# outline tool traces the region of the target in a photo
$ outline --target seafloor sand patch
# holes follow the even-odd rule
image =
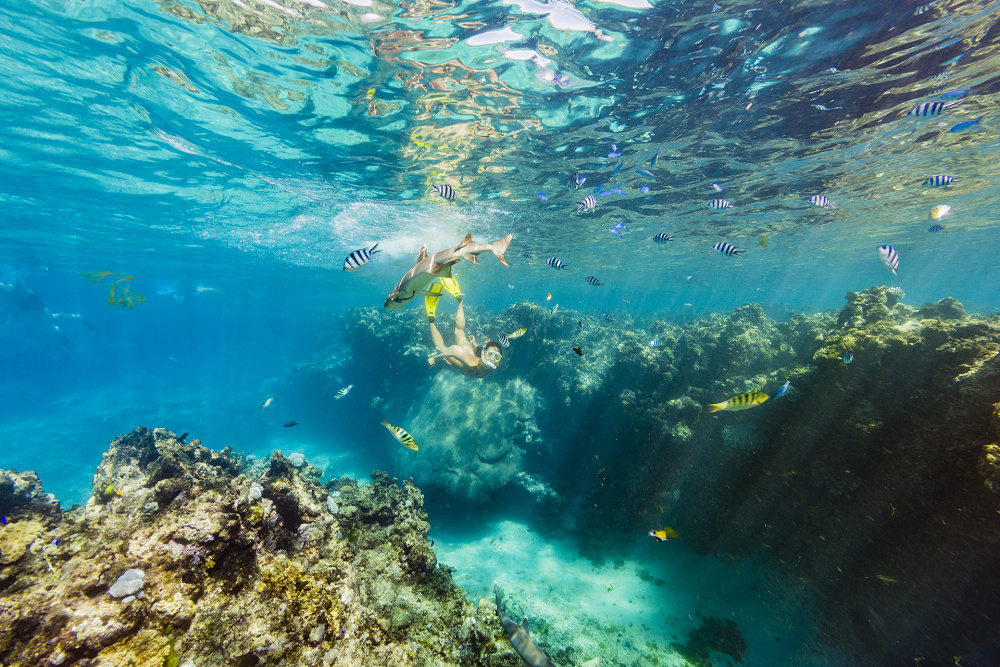
[[[630,558],[619,558],[597,565],[579,555],[569,540],[543,537],[522,523],[503,519],[472,534],[457,536],[441,530],[431,531],[439,561],[455,567],[454,578],[474,603],[483,597],[492,601],[492,582],[497,579],[507,595],[507,611],[517,621],[526,613],[538,638],[551,649],[573,646],[573,659],[581,663],[598,657],[600,666],[625,665],[688,665],[671,647],[672,642],[685,643],[688,634],[710,616],[735,622],[747,643],[744,665],[835,665],[842,661],[822,651],[815,639],[820,621],[808,607],[799,582],[780,582],[748,560],[733,564],[691,553],[681,542],[637,542]],[[729,657],[713,652],[716,664],[727,664]]]

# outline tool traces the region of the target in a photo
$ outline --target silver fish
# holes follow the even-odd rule
[[[736,256],[742,258],[741,253],[746,251],[736,249],[733,245],[727,242],[719,242],[712,246],[716,251],[729,256]]]
[[[586,211],[593,211],[596,207],[596,198],[592,195],[587,195],[583,200],[577,203],[578,205],[577,212]]]
[[[883,245],[876,248],[880,258],[887,267],[891,269],[894,275],[896,274],[899,263],[899,257],[897,252],[893,246],[889,245]]]
[[[378,243],[376,244],[370,248],[361,248],[350,253],[344,262],[343,270],[347,272],[353,272],[358,270],[368,263],[374,254],[382,251],[377,249]]]

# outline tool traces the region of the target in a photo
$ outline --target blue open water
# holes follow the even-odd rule
[[[1000,7],[991,2],[597,2],[406,2],[325,0],[258,2],[21,1],[0,11],[0,78],[0,280],[35,292],[48,312],[11,298],[0,302],[0,468],[34,469],[65,506],[86,501],[94,467],[110,439],[140,424],[190,432],[208,446],[265,455],[280,447],[357,476],[392,464],[379,425],[354,423],[349,401],[371,402],[385,378],[331,378],[325,386],[301,383],[296,367],[323,354],[364,354],[339,336],[348,307],[379,306],[426,242],[431,250],[454,246],[468,231],[481,243],[513,234],[507,269],[485,254],[482,266],[461,268],[467,309],[489,314],[523,301],[596,315],[654,316],[681,323],[755,302],[774,318],[840,308],[846,293],[881,284],[900,287],[914,305],[952,295],[971,312],[994,313],[1000,308],[997,70],[995,24]],[[620,585],[645,597],[650,615],[679,616],[688,596],[719,617],[738,616],[751,640],[745,664],[836,664],[848,658],[818,641],[822,620],[807,585],[769,573],[775,563],[727,571],[724,556],[699,556],[681,546],[671,561],[640,534],[623,571],[649,568],[668,585],[647,590],[631,573]],[[481,541],[507,534],[505,560],[541,552],[535,540],[563,539],[492,510],[475,531],[458,529],[469,516],[434,515],[441,555],[473,598],[488,596],[492,571],[479,576]],[[535,613],[556,619],[589,594],[584,587],[539,574]],[[577,556],[570,542],[545,542],[564,566],[585,575],[597,564]],[[358,273],[341,270],[348,252],[377,243],[382,252]],[[763,618],[802,618],[779,647]],[[890,273],[875,251],[889,243],[899,252],[898,276]],[[907,115],[918,105],[959,102],[930,117]],[[931,233],[930,209],[950,205],[941,232]],[[943,189],[920,185],[938,173],[962,178]],[[746,251],[742,259],[713,251],[720,240]],[[613,612],[621,633],[644,622]],[[440,183],[456,189],[455,203],[433,194]],[[331,396],[349,381],[355,393],[336,404]],[[597,209],[578,213],[576,203],[592,193]],[[571,268],[556,272],[544,262],[558,256]],[[819,208],[807,200],[821,193],[836,204]],[[553,643],[584,626],[553,629]],[[719,577],[732,577],[728,595],[718,596]],[[708,208],[716,197],[732,201],[730,210]],[[596,275],[606,286],[596,292],[582,281]],[[574,172],[587,179],[577,190],[566,185]],[[666,245],[652,242],[661,231],[676,237]]]

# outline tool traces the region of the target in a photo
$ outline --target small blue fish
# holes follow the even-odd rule
[[[285,423],[281,426],[287,428],[293,427],[299,424],[299,422],[295,421],[290,421]]]
[[[619,230],[613,227],[608,229],[610,232],[616,235],[617,235],[621,240],[622,236]]]
[[[536,334],[537,334],[539,323],[537,319],[534,319],[534,326],[533,333]]]
[[[620,195],[624,198],[626,198],[626,195],[620,187],[613,187],[611,191]]]
[[[772,400],[779,398],[785,394],[789,390],[790,386],[790,381],[786,381],[786,383],[777,389],[775,393],[771,396]]]
[[[548,199],[547,195],[541,192],[536,194],[536,196],[543,201],[547,201]]]
[[[600,197],[601,196],[606,196],[612,194],[612,192],[611,191],[607,191],[603,190],[598,193]]]
[[[949,132],[958,132],[973,126],[982,121],[982,117],[978,119],[961,122],[955,125],[949,129]]]
[[[940,224],[935,224],[928,229],[928,232],[932,233],[936,233],[942,231],[944,228],[944,226]]]
[[[617,222],[615,226],[618,229],[628,230],[629,226],[622,222]]]
[[[610,151],[608,155],[609,158],[615,158],[620,157],[623,155],[621,153],[613,151]]]
[[[644,169],[636,169],[635,172],[636,173],[655,179],[656,179],[656,177],[651,171]]]
[[[655,167],[658,161],[659,153],[658,149],[657,151],[651,159],[650,164],[651,167]]]
[[[649,187],[644,185],[640,188],[640,192],[643,193],[647,193],[651,190],[650,189]]]
[[[720,192],[721,192],[723,188],[718,182],[712,184],[713,187],[715,191]]]
[[[623,165],[624,161],[623,160],[613,169],[612,176],[614,176],[618,174]]]
[[[611,146],[611,150],[613,151],[617,151],[617,145],[616,143],[612,143]]]
[[[522,255],[525,259],[531,259],[532,257],[532,255],[528,252],[523,252]]]
[[[6,516],[0,516],[0,525],[4,525],[8,523],[8,520]]]
[[[854,355],[850,352],[845,352],[842,356],[842,362],[845,364],[851,364],[854,359]]]
[[[574,173],[569,180],[569,188],[578,189],[586,181],[586,177],[581,177],[578,173]]]
[[[945,92],[938,97],[943,100],[947,100],[956,99],[965,95],[971,92],[971,90],[955,90],[953,91]]]
[[[603,184],[595,187],[593,190],[594,193],[599,193],[602,188],[604,187]]]

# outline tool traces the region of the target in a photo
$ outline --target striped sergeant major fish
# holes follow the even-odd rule
[[[382,420],[381,424],[388,429],[395,439],[403,446],[414,451],[418,451],[418,447],[413,437],[406,431],[400,427],[392,425],[386,421]]]
[[[882,245],[877,248],[878,255],[884,264],[891,269],[893,274],[896,275],[899,262],[899,257],[897,252],[893,246],[889,245]]]
[[[482,252],[492,252],[502,264],[507,265],[504,255],[513,237],[509,235],[490,244],[480,244],[473,242],[470,232],[458,246],[427,255],[425,243],[418,256],[417,262],[403,277],[384,302],[384,306],[388,311],[402,308],[418,295],[424,296],[435,294],[426,290],[428,284],[438,278],[451,278],[453,265],[464,259],[479,265],[477,257]]]
[[[931,226],[928,230],[928,232],[932,233],[936,233],[942,231],[944,228],[944,226],[940,224],[936,224]]]
[[[814,205],[826,208],[831,208],[835,207],[835,203],[826,196],[821,194],[817,194],[809,198],[808,201]]]
[[[551,267],[557,269],[565,269],[569,266],[560,259],[553,256],[548,258],[545,262]]]
[[[577,203],[578,205],[577,212],[586,211],[593,211],[596,207],[596,198],[592,195],[587,195],[583,200]]]
[[[452,201],[456,200],[457,194],[452,186],[448,184],[434,185],[433,188],[434,192],[447,200]]]
[[[605,320],[609,322],[614,322],[614,318],[613,317],[610,313],[606,312],[605,312],[601,314],[601,317]]]
[[[353,386],[354,385],[350,384],[345,387],[337,391],[335,396],[335,400],[338,400],[344,397],[349,393]]]
[[[728,256],[736,256],[742,258],[742,254],[741,253],[746,251],[736,249],[733,245],[727,242],[720,241],[712,246],[714,250]]]
[[[526,614],[520,627],[510,619],[502,607],[500,591],[497,582],[494,582],[494,592],[496,597],[497,611],[500,623],[516,652],[529,667],[555,667],[546,654],[540,649],[531,636],[529,622]]]
[[[961,180],[961,178],[947,175],[936,175],[922,181],[921,185],[928,187],[941,187],[950,185]]]
[[[733,208],[734,206],[732,203],[724,199],[718,198],[710,201],[707,207],[714,209],[724,209]]]
[[[578,189],[586,181],[586,177],[582,177],[577,173],[575,173],[570,177],[568,186],[574,189]]]
[[[747,392],[729,399],[720,403],[707,405],[711,414],[720,411],[736,411],[745,410],[756,406],[764,402],[770,398],[768,394],[761,392]]]
[[[674,239],[674,235],[669,235],[665,233],[657,233],[653,238],[654,242],[659,243],[666,243]]]
[[[942,101],[926,102],[918,105],[907,114],[910,116],[925,117],[939,115],[945,111],[950,109],[960,104],[961,100],[953,102],[940,102]]]
[[[842,362],[846,365],[852,363],[854,359],[854,355],[848,351],[841,356]]]
[[[343,270],[347,272],[353,272],[358,270],[368,263],[372,259],[372,255],[382,251],[377,249],[378,243],[376,244],[370,248],[361,248],[350,253],[347,257],[344,262]]]
[[[498,342],[499,342],[505,347],[510,347],[510,342],[508,338],[504,333],[500,333],[497,338]]]
[[[598,287],[603,287],[604,285],[594,276],[586,276],[585,281],[589,284]]]
[[[649,346],[652,347],[658,347],[661,343],[661,342],[658,338],[654,338],[650,340]]]

